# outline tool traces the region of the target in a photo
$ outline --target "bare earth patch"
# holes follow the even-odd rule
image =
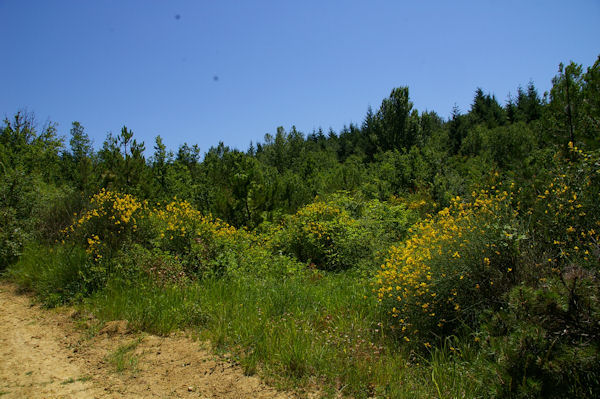
[[[14,285],[0,282],[0,399],[25,398],[261,398],[290,398],[296,395],[278,391],[266,385],[257,377],[244,375],[242,370],[234,364],[215,357],[208,348],[182,335],[163,337],[129,333],[125,322],[112,322],[92,338],[86,339],[84,333],[76,328],[74,320],[64,311],[49,311],[32,304],[30,296],[18,294]],[[116,364],[122,368],[121,372],[116,372]]]

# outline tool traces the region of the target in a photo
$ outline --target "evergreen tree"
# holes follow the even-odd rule
[[[600,138],[600,55],[592,66],[588,68],[584,76],[583,101],[582,107],[584,135],[589,139],[593,140],[597,143]]]
[[[548,129],[558,137],[565,144],[568,142],[575,142],[576,138],[580,137],[583,133],[582,114],[584,80],[583,79],[582,66],[572,62],[566,66],[561,63],[559,66],[559,74],[552,79],[553,86],[550,91],[549,110],[547,121],[549,123]]]
[[[382,128],[379,132],[378,141],[381,151],[385,151],[394,149],[409,148],[415,143],[415,137],[408,127],[409,123],[409,119],[413,105],[409,98],[409,92],[408,87],[401,87],[393,90],[388,98],[383,100],[378,115],[382,124]]]
[[[71,175],[71,179],[77,188],[87,194],[92,190],[91,183],[93,172],[93,161],[92,163],[93,151],[91,141],[84,128],[78,121],[73,121],[70,133],[71,137],[69,142],[71,151],[70,154],[70,164],[69,168]]]
[[[451,113],[451,117],[447,125],[448,129],[449,145],[450,145],[449,152],[452,154],[457,154],[461,146],[463,140],[467,135],[468,122],[466,116],[461,114],[459,109],[457,105],[454,105]]]
[[[483,124],[489,128],[495,128],[493,127],[504,125],[506,120],[506,116],[503,109],[496,100],[495,96],[488,94],[484,94],[482,89],[478,88],[475,93],[475,95],[469,116],[472,120],[474,124]]]

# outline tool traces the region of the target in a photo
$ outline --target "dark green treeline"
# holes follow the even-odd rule
[[[456,107],[447,121],[433,112],[418,112],[411,103],[407,86],[394,89],[377,110],[369,109],[361,126],[350,124],[339,132],[318,130],[305,135],[294,127],[287,131],[280,127],[274,135],[266,134],[263,142],[250,145],[246,152],[231,148],[222,143],[203,154],[198,146],[185,144],[175,152],[169,151],[159,136],[148,152],[145,143],[137,141],[133,132],[124,126],[118,135],[108,134],[100,150],[94,151],[83,126],[74,121],[68,138],[59,138],[55,125],[37,126],[31,114],[20,112],[5,120],[0,132],[0,210],[3,221],[2,233],[2,260],[9,260],[17,250],[19,236],[36,232],[35,217],[54,218],[58,227],[92,195],[101,188],[124,191],[156,203],[176,197],[190,201],[197,208],[238,226],[256,227],[265,221],[274,221],[313,200],[315,196],[342,190],[357,192],[369,198],[387,199],[393,196],[404,197],[417,195],[439,206],[445,205],[451,196],[464,194],[477,185],[484,184],[493,171],[519,183],[531,181],[552,155],[572,141],[582,148],[595,149],[599,147],[600,117],[600,58],[588,69],[573,63],[560,66],[550,91],[541,96],[531,82],[501,105],[494,95],[477,88],[470,110],[463,112]],[[64,197],[52,211],[39,205],[41,201],[51,201]],[[36,212],[53,213],[37,216]]]

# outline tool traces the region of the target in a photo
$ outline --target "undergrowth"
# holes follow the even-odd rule
[[[412,228],[418,206],[362,200],[343,193],[304,207],[278,224],[266,224],[256,231],[241,230],[199,212],[183,201],[152,205],[118,193],[101,191],[65,231],[64,242],[57,240],[55,245],[27,244],[18,262],[7,269],[7,275],[24,289],[34,291],[46,306],[76,303],[94,313],[101,322],[125,318],[134,329],[162,335],[188,328],[212,343],[217,351],[230,351],[247,374],[260,374],[285,387],[306,387],[333,396],[414,398],[539,397],[596,397],[600,391],[599,306],[598,183],[600,154],[584,154],[572,144],[565,156],[556,156],[554,170],[523,193],[507,181],[474,191],[470,197],[455,197],[445,209],[424,215]],[[129,366],[128,347],[115,354],[117,368]]]

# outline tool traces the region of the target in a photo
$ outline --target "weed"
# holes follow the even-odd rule
[[[130,342],[120,346],[114,351],[107,356],[107,361],[114,367],[115,371],[121,373],[125,371],[135,372],[137,369],[139,358],[139,356],[133,353],[132,353],[142,341],[142,336]]]

